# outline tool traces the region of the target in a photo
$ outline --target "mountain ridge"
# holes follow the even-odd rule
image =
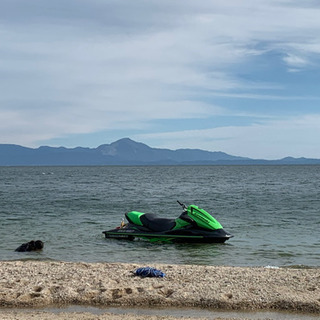
[[[235,156],[219,151],[209,151],[198,149],[179,149],[173,150],[169,149],[153,148],[143,143],[134,141],[129,138],[123,138],[109,144],[102,144],[96,148],[80,147],[73,148],[41,146],[37,148],[31,148],[13,144],[0,144],[0,166],[27,166],[90,165],[242,165],[265,164],[320,164],[320,159],[294,158],[289,156],[282,159],[275,160],[253,159],[245,157]]]

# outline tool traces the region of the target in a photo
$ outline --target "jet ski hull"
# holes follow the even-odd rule
[[[110,238],[122,240],[127,240],[144,239],[153,242],[185,243],[223,243],[233,236],[222,229],[212,231],[208,231],[190,230],[173,230],[165,232],[157,233],[131,229],[127,229],[114,229],[107,231],[103,232],[106,238]]]

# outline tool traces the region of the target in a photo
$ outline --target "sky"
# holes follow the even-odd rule
[[[314,158],[320,157],[320,1],[310,0],[223,0],[27,0],[0,0],[0,143],[21,145],[34,148],[41,146],[88,147],[93,148],[127,137],[152,147],[173,149],[194,148],[212,151],[222,151],[233,155],[261,159],[278,159],[288,156]]]

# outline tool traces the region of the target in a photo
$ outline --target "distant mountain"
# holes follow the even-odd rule
[[[202,161],[235,160],[246,160],[247,158],[232,156],[222,152],[212,152],[195,149],[183,149],[173,150],[152,148],[142,143],[136,142],[128,138],[124,138],[108,145],[102,145],[97,148],[102,154],[120,162],[127,161],[131,162],[154,163],[170,163],[175,164]]]
[[[44,146],[34,149],[11,144],[0,144],[0,166],[27,166],[84,165],[189,165],[238,165],[267,164],[320,164],[320,159],[312,159],[287,157],[279,160],[259,160],[235,156],[220,152],[213,152],[196,149],[180,149],[176,150],[152,148],[145,144],[134,141],[128,138],[124,138],[109,144],[100,145],[98,148],[85,148],[81,147],[73,148],[57,147],[59,148]]]

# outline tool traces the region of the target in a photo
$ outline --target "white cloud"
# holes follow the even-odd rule
[[[246,126],[226,126],[209,129],[197,130],[188,130],[155,134],[136,135],[136,139],[142,141],[150,142],[151,146],[153,141],[160,141],[156,146],[160,148],[168,148],[172,149],[183,148],[191,148],[202,149],[212,151],[222,151],[234,155],[254,158],[259,159],[279,159],[287,156],[300,157],[315,157],[320,158],[320,145],[318,137],[320,136],[320,114],[312,114],[301,117],[292,117],[284,119],[272,120],[265,119],[264,122]]]
[[[300,71],[303,68],[309,64],[309,62],[304,58],[300,56],[295,55],[291,53],[289,54],[287,54],[283,59],[288,66],[289,69],[288,70],[292,72]]]

